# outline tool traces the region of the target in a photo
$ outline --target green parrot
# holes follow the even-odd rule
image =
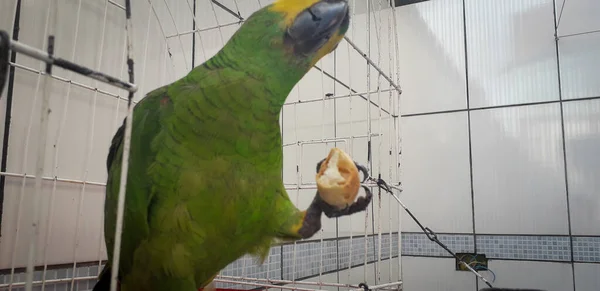
[[[343,209],[330,206],[317,194],[307,210],[301,211],[289,199],[282,180],[283,154],[279,123],[280,112],[288,94],[317,61],[334,50],[349,27],[349,8],[346,0],[278,0],[252,14],[217,54],[179,80],[149,92],[134,108],[118,282],[121,291],[182,290],[190,291],[207,286],[224,267],[247,253],[264,260],[274,242],[295,240],[312,237],[321,227],[321,214],[331,217],[349,215],[366,209],[373,195],[369,193]],[[112,139],[107,160],[107,178],[104,221],[105,239],[109,259],[93,291],[109,290],[125,125],[125,120]],[[366,178],[366,170],[355,163]]]

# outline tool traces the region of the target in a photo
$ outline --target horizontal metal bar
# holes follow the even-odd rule
[[[520,103],[488,106],[458,109],[445,110],[425,112],[416,113],[402,114],[401,117],[410,117],[430,115],[443,114],[457,113],[462,112],[471,112],[485,110],[490,110],[508,108],[528,106],[532,106],[554,104],[560,104],[572,102],[599,100],[600,96],[592,96],[588,97],[579,97],[567,99],[559,99],[547,101],[541,101]]]
[[[344,36],[344,40],[345,40],[362,56],[366,59],[368,63],[376,69],[379,73],[382,76],[389,82],[392,87],[394,87],[399,94],[402,94],[402,91],[400,87],[376,65],[363,51],[346,36]]]
[[[317,184],[315,183],[305,183],[298,185],[300,184],[288,184],[284,183],[284,188],[287,190],[299,190],[297,189],[304,190],[316,190],[317,188]],[[363,186],[371,188],[377,187],[379,186],[375,183],[371,182],[367,183],[361,183],[361,186]]]
[[[319,291],[324,289],[311,289],[274,285],[272,283],[301,285],[314,286],[325,286],[334,287],[353,288],[357,291],[364,291],[364,289],[354,285],[337,283],[302,281],[279,280],[255,278],[249,278],[230,276],[219,276],[213,281],[217,282],[265,287],[281,289],[304,291]],[[78,281],[97,280],[98,276],[85,276],[81,277],[53,279],[44,280],[46,281],[38,280],[31,283],[35,286],[70,282],[73,281]],[[396,286],[403,283],[399,281],[390,283],[372,286],[368,289],[375,290]],[[0,284],[0,288],[5,288],[10,286],[15,287],[25,286],[26,282],[15,282],[13,283],[8,283]],[[254,283],[257,282],[265,282],[268,284],[262,283]]]
[[[374,290],[387,288],[401,285],[404,283],[401,281],[395,281],[397,282],[386,283],[378,285],[370,286],[369,287],[370,290]],[[363,287],[358,289],[352,290],[353,291],[364,291]]]
[[[245,285],[270,288],[291,290],[306,291],[321,291],[325,289],[312,289],[295,287],[291,287],[283,285],[277,285],[265,283],[259,283],[244,281],[239,281],[223,279],[214,279],[215,283],[216,282]],[[403,281],[396,281],[398,282],[387,283],[373,286],[369,286],[369,290],[375,290],[387,288],[401,285]],[[351,291],[364,291],[364,289],[359,287],[351,286]],[[297,282],[293,281],[288,284],[294,284],[301,285],[302,282]],[[329,286],[325,283],[318,284],[318,283],[314,286]],[[347,287],[345,286],[339,286],[342,287]]]
[[[126,101],[128,101],[128,99],[120,96],[117,94],[106,91],[77,82],[70,79],[64,78],[53,74],[51,76],[52,78],[63,82],[72,84],[79,87],[93,91],[97,91],[99,93]],[[45,75],[46,72],[35,69],[19,64],[9,62],[9,66],[10,65],[16,68],[23,69],[23,70],[38,74]],[[133,101],[135,105],[138,101]]]
[[[284,103],[284,106],[288,106],[296,104],[300,104],[318,102],[322,102],[323,100],[327,101],[328,100],[341,99],[364,95],[369,94],[375,94],[379,92],[382,93],[393,91],[396,89],[383,89],[378,91],[364,92],[358,92],[350,94],[336,96],[326,97],[325,99],[321,98],[309,99],[305,100],[301,100],[290,102]],[[373,102],[372,102],[376,107],[380,107],[379,105]],[[388,111],[387,114],[391,115]]]
[[[96,280],[99,278],[96,276],[87,276],[83,277],[67,278],[55,279],[51,279],[43,281],[39,280],[35,281],[32,282],[34,286],[38,286],[44,284],[44,285],[51,284],[62,283],[71,282],[72,280],[77,281]],[[12,283],[8,283],[0,284],[0,288],[5,288],[10,286],[13,287],[18,287],[25,286],[26,282],[16,282]]]
[[[91,78],[104,83],[126,90],[133,93],[137,91],[137,85],[119,79],[111,76],[88,68],[63,59],[54,57],[43,51],[14,40],[9,40],[9,47],[10,49],[46,63],[66,69]]]
[[[249,278],[236,276],[232,276],[218,275],[217,278],[221,279],[240,280],[260,282],[264,282],[270,284],[293,284],[297,285],[318,286],[343,287],[348,288],[358,288],[358,286],[354,285],[338,283],[321,282],[305,281],[299,281],[283,280],[273,279],[253,278]]]
[[[106,183],[98,182],[87,181],[71,179],[45,176],[47,177],[42,177],[42,180],[49,181],[53,181],[69,183],[74,184],[82,184],[98,186],[106,186]],[[31,179],[35,178],[35,175],[22,174],[6,172],[0,172],[0,176],[23,178]]]
[[[353,89],[349,86],[323,69],[322,69],[316,65],[312,66],[318,70],[322,72],[323,72],[323,74],[336,82],[347,89],[348,89],[353,93],[357,93],[357,91]],[[376,104],[373,100],[369,101],[369,98],[366,97],[362,94],[358,94],[358,96],[365,100],[369,102],[373,105],[378,108],[382,111],[388,114],[390,114],[390,112],[384,109],[378,104]]]
[[[352,139],[359,138],[366,138],[370,135],[357,135],[353,136],[349,136],[336,138],[326,139],[314,139],[283,144],[283,148],[284,147],[295,145],[313,144],[326,143],[345,141]],[[374,137],[382,136],[384,134],[373,133],[369,136]]]
[[[240,22],[235,22],[231,23],[213,26],[205,28],[197,29],[192,30],[178,33],[164,37],[167,38],[167,39],[185,35],[192,34],[198,32],[202,32],[220,28],[236,25],[240,24],[238,23]]]
[[[212,281],[217,282],[233,284],[245,285],[261,287],[272,288],[289,290],[306,291],[325,291],[322,289],[310,289],[306,288],[290,287],[283,285],[277,285],[262,283],[247,282],[243,281],[238,281],[222,279],[215,279]]]

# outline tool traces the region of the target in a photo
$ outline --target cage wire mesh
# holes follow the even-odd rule
[[[34,290],[90,290],[107,259],[103,230],[103,207],[106,176],[105,163],[111,138],[127,113],[127,91],[57,67],[53,68],[51,76],[44,73],[45,63],[17,53],[16,58],[10,62],[14,75],[12,88],[4,92],[0,100],[2,119],[11,121],[2,128],[7,149],[2,170],[2,216],[0,246],[0,290],[24,290],[30,243],[35,247],[33,285]],[[351,1],[351,24],[346,38],[334,52],[324,57],[297,85],[288,97],[280,116],[284,156],[283,179],[290,198],[301,209],[307,208],[315,192],[314,166],[333,147],[341,147],[358,162],[367,166],[372,177],[380,177],[397,186],[400,180],[399,87],[395,9],[387,0]],[[273,246],[265,263],[260,265],[247,255],[227,266],[217,278],[217,288],[253,289],[259,287],[305,290],[323,289],[336,290],[355,289],[361,281],[372,286],[400,288],[400,207],[390,196],[371,185],[375,195],[367,211],[336,219],[323,218],[322,230],[310,239],[287,244]],[[252,12],[272,2],[257,0],[131,0],[133,30],[132,39],[137,89],[133,101],[134,105],[149,91],[178,79],[216,53]],[[128,51],[124,0],[83,1],[79,0],[8,0],[0,2],[0,25],[3,30],[18,32],[18,41],[41,50],[45,50],[49,34],[55,36],[54,54],[74,63],[126,80]],[[44,95],[49,99],[45,155],[40,196],[34,198],[37,150],[44,128],[38,123]],[[38,232],[34,233],[30,223],[38,215]]]

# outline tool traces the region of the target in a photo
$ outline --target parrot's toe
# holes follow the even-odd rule
[[[317,195],[317,199],[319,199],[319,204],[321,209],[325,215],[329,218],[339,217],[344,216],[352,215],[352,214],[366,210],[372,199],[372,193],[367,186],[362,186],[366,193],[365,197],[360,197],[352,204],[342,209],[335,208],[335,207],[330,205],[326,202],[321,199],[319,195]]]

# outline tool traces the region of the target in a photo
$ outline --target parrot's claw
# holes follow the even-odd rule
[[[366,195],[364,197],[360,197],[352,204],[342,209],[337,209],[327,203],[321,199],[319,195],[317,195],[317,199],[319,199],[320,208],[327,217],[330,218],[345,216],[349,215],[366,210],[367,207],[371,201],[373,196],[371,192],[367,186],[362,186],[365,190]]]
[[[330,205],[321,199],[320,195],[315,195],[320,207],[324,214],[329,218],[351,215],[358,212],[365,210],[371,201],[373,196],[369,188],[365,186],[361,186],[365,191],[366,195],[364,197],[360,197],[352,204],[342,209],[338,209]],[[363,178],[360,183],[364,182],[369,178],[368,171],[365,167],[353,161],[359,171],[363,174]],[[326,159],[323,159],[317,163],[316,169],[318,173],[322,164]]]

